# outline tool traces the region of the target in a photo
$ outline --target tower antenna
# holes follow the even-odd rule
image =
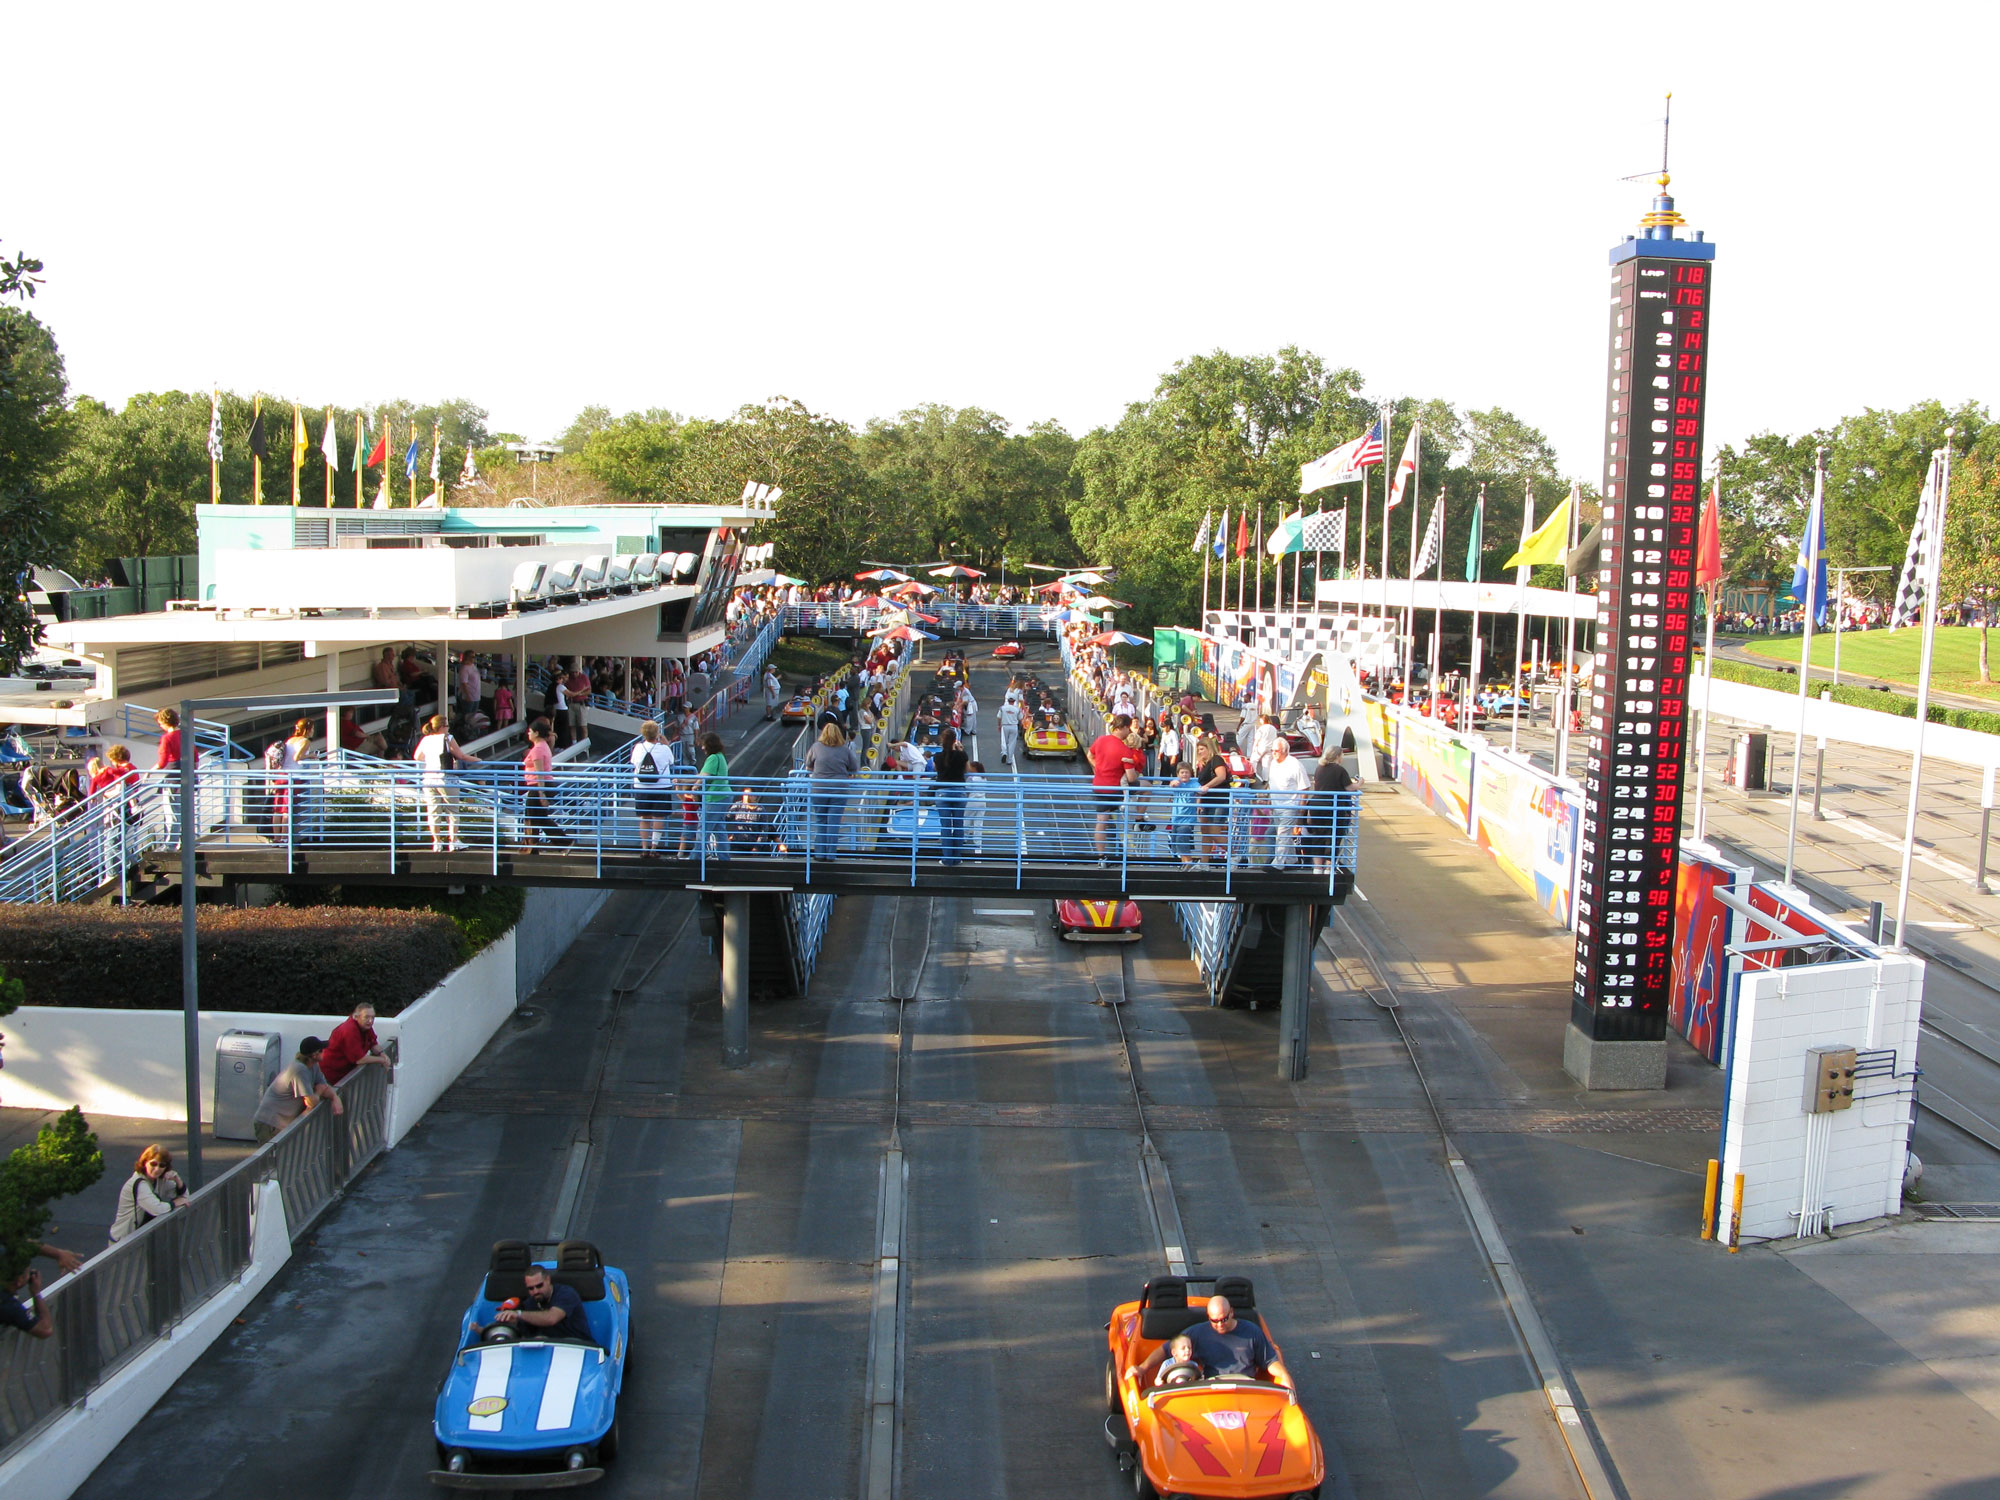
[[[1662,162],[1660,173],[1660,183],[1664,188],[1669,182],[1668,166],[1671,119],[1671,91],[1665,95],[1665,112],[1663,119]]]

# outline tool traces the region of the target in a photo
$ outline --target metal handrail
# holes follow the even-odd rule
[[[285,1200],[287,1229],[294,1241],[382,1147],[388,1126],[388,1090],[383,1068],[360,1067],[338,1087],[344,1115],[319,1107],[191,1195],[187,1206],[152,1221],[89,1259],[80,1270],[53,1283],[43,1294],[55,1335],[45,1340],[16,1337],[0,1340],[0,1461],[65,1413],[81,1404],[106,1378],[159,1340],[245,1272],[251,1262],[254,1187],[276,1179]]]

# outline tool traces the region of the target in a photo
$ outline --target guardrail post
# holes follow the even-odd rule
[[[1312,968],[1313,908],[1307,903],[1286,904],[1279,1032],[1278,1074],[1281,1079],[1297,1082],[1307,1077],[1310,1018],[1310,984]]]
[[[748,1025],[750,899],[748,893],[731,891],[725,895],[722,928],[722,976],[721,991],[723,1015],[722,1063],[725,1068],[740,1068],[750,1061]]]
[[[148,1325],[156,1336],[163,1334],[178,1320],[180,1313],[180,1265],[183,1247],[181,1231],[186,1221],[180,1216],[168,1215],[150,1225],[146,1238]]]
[[[102,1350],[99,1338],[100,1304],[98,1277],[83,1275],[72,1278],[50,1308],[59,1350],[61,1399],[66,1406],[80,1405],[96,1385],[102,1363]]]

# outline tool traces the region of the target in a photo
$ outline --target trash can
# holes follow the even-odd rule
[[[282,1038],[279,1034],[230,1029],[219,1038],[216,1045],[212,1135],[217,1139],[254,1140],[254,1115],[264,1092],[281,1068]]]
[[[1761,732],[1746,732],[1739,737],[1731,758],[1729,779],[1731,784],[1743,791],[1765,791],[1767,787],[1768,734]]]

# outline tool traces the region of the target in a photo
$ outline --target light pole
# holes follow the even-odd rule
[[[1834,601],[1835,626],[1834,631],[1834,651],[1832,673],[1832,684],[1837,687],[1839,680],[1841,639],[1843,618],[1841,603],[1844,596],[1844,577],[1849,573],[1868,573],[1894,570],[1889,564],[1863,567],[1836,567],[1832,569],[1835,576]],[[1808,665],[1802,662],[1802,670]]]
[[[181,855],[181,943],[183,999],[185,1094],[187,1117],[187,1156],[190,1191],[202,1187],[199,1081],[199,1006],[195,898],[196,714],[203,711],[321,709],[395,704],[401,695],[393,690],[372,689],[363,691],[267,696],[254,695],[183,700],[180,707],[183,740],[178,772],[178,790]]]

